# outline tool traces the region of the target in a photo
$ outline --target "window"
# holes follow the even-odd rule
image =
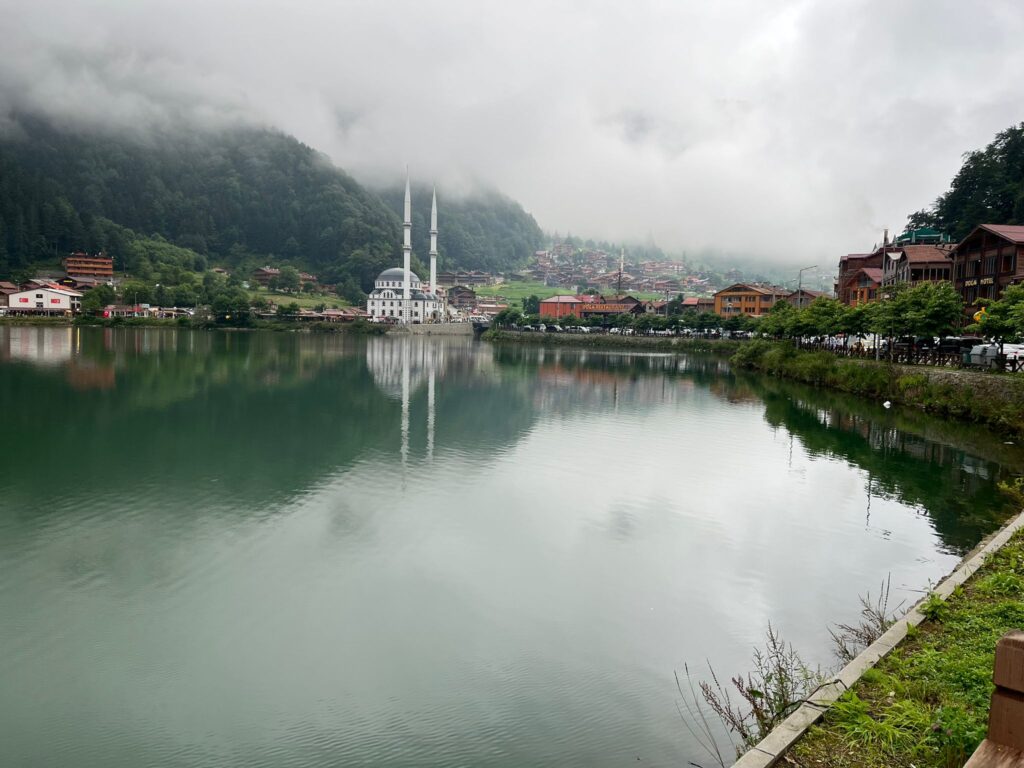
[[[41,293],[36,293],[35,296],[36,299],[41,299],[43,298],[43,294]]]

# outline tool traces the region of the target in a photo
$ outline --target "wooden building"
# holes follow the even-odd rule
[[[113,258],[102,254],[90,255],[81,251],[75,251],[64,260],[64,267],[66,275],[71,278],[82,277],[109,279],[113,278]]]
[[[863,267],[845,275],[844,279],[837,282],[837,296],[841,302],[850,306],[856,306],[876,301],[881,298],[880,293],[882,287],[883,271],[881,267]]]
[[[476,302],[476,292],[468,286],[456,285],[447,290],[448,304],[456,309],[469,308],[475,306]]]
[[[889,250],[884,261],[882,286],[886,287],[901,284],[915,285],[922,282],[936,282],[951,281],[952,265],[950,254],[952,247],[944,244],[911,244],[898,246],[896,250]]]
[[[18,286],[9,282],[0,281],[0,307],[7,307],[9,303],[8,297],[12,294],[16,293],[20,290]]]
[[[561,295],[547,298],[541,301],[539,307],[539,315],[555,318],[559,318],[570,315],[580,316],[577,310],[586,301],[576,296]]]
[[[951,256],[953,282],[968,308],[980,298],[996,299],[1008,285],[1024,281],[1024,226],[983,224],[977,227],[953,249]]]
[[[779,301],[785,299],[790,292],[780,287],[767,285],[740,283],[736,283],[714,294],[714,312],[721,317],[732,317],[742,314],[757,317],[764,315]]]
[[[793,306],[799,309],[805,308],[818,298],[828,296],[825,292],[805,288],[801,288],[786,296],[786,301]]]

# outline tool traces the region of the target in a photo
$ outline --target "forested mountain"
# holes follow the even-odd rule
[[[951,183],[950,189],[936,200],[931,208],[912,214],[909,218],[909,227],[930,226],[950,235],[958,242],[979,224],[1024,224],[1024,122],[999,133],[993,141],[983,149],[968,153],[961,168]]]
[[[0,277],[40,263],[55,263],[72,249],[104,250],[114,256],[116,267],[147,278],[153,258],[174,246],[174,265],[200,270],[213,263],[247,269],[258,264],[289,263],[315,272],[328,282],[341,283],[350,277],[367,290],[378,272],[400,261],[401,219],[383,200],[309,147],[279,132],[248,128],[214,132],[150,134],[61,128],[36,117],[16,116],[0,133]],[[540,242],[538,225],[516,203],[492,194],[458,201],[446,199],[441,213],[443,262],[447,267],[503,269],[521,261]],[[416,255],[425,260],[429,213],[429,193],[417,190]]]
[[[545,243],[545,236],[532,216],[513,200],[493,191],[478,192],[468,197],[448,196],[443,189],[438,191],[439,229],[439,264],[442,269],[465,269],[498,272],[522,265]],[[412,189],[412,224],[413,252],[425,262],[429,252],[429,230],[431,203],[431,187],[415,185]],[[404,215],[404,186],[394,186],[381,192],[382,198],[399,217]]]

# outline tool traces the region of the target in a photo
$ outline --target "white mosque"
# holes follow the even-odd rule
[[[433,195],[431,215],[430,244],[430,283],[425,287],[417,275],[411,272],[411,196],[408,174],[405,189],[403,234],[403,267],[389,268],[376,277],[374,289],[367,297],[367,311],[371,318],[395,318],[397,322],[404,324],[442,322],[446,316],[446,302],[437,287],[437,214],[436,189]]]

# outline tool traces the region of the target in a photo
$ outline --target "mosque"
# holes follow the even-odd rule
[[[374,289],[367,297],[367,311],[371,318],[392,318],[403,324],[444,322],[447,312],[446,303],[437,286],[437,213],[436,190],[433,195],[431,214],[430,245],[430,282],[426,287],[415,273],[411,273],[411,198],[408,174],[405,189],[403,235],[403,267],[396,267],[385,270],[376,277]]]

